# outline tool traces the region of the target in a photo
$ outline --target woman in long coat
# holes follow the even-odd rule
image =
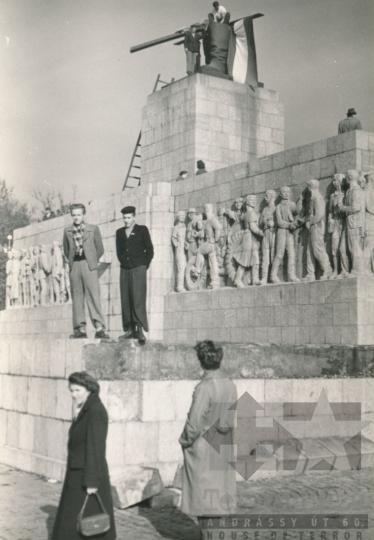
[[[84,517],[100,513],[100,509],[95,492],[99,494],[106,511],[110,515],[111,527],[107,532],[94,536],[95,539],[116,540],[116,534],[108,468],[105,456],[108,425],[108,417],[107,412],[98,395],[100,388],[96,380],[84,372],[77,372],[69,376],[69,387],[77,409],[76,414],[69,431],[67,470],[52,536],[52,540],[80,540],[84,538],[77,530],[77,518],[87,494],[91,495],[86,506]]]
[[[196,344],[195,348],[198,358],[205,373],[201,381],[195,388],[192,403],[184,429],[179,441],[182,447],[184,458],[184,463],[182,481],[182,512],[198,518],[199,523],[204,515],[225,515],[234,513],[236,506],[236,472],[229,463],[234,461],[233,456],[233,417],[234,411],[229,409],[237,400],[236,386],[225,371],[220,368],[223,352],[221,347],[216,348],[213,342],[207,340]]]

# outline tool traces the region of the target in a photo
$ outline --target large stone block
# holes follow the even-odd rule
[[[64,378],[65,376],[65,366],[66,344],[66,340],[62,339],[58,339],[51,342],[50,355],[50,364],[49,369],[51,377]]]
[[[19,377],[17,376],[13,378],[13,389],[14,395],[13,410],[20,412],[27,412],[28,387],[28,379],[25,377]]]
[[[170,462],[182,460],[183,456],[180,444],[179,443],[179,438],[182,432],[184,425],[184,421],[179,421],[177,422],[160,422],[159,430],[158,449],[158,461],[163,462]]]
[[[28,380],[27,410],[27,414],[32,414],[37,416],[41,414],[42,409],[43,381],[41,378],[34,377],[30,377]]]
[[[47,419],[47,432],[45,435],[47,438],[47,455],[51,458],[60,460],[65,462],[67,455],[67,451],[68,431],[70,427],[70,423],[50,418],[51,419]]]
[[[20,414],[20,428],[19,445],[21,449],[26,450],[32,452],[34,445],[34,423],[35,417],[31,415],[27,414]]]
[[[12,374],[21,374],[22,352],[22,341],[15,340],[12,344],[9,349],[9,372]]]
[[[142,384],[142,408],[141,421],[146,422],[171,421],[175,419],[175,387],[172,381],[144,381]]]
[[[13,447],[18,448],[20,439],[20,414],[12,411],[8,411],[7,416],[7,445]]]
[[[15,390],[14,385],[15,377],[8,375],[2,375],[2,407],[7,410],[14,410],[14,404]]]
[[[4,445],[6,444],[7,436],[7,411],[3,409],[0,409],[0,446]]]
[[[65,373],[65,377],[68,378],[71,373],[84,369],[83,360],[83,354],[82,349],[84,345],[81,340],[66,340]]]
[[[51,419],[39,416],[35,416],[34,421],[33,452],[44,456],[48,456],[48,444],[49,434],[48,429],[51,425],[52,420]]]
[[[9,342],[7,339],[1,338],[0,341],[0,373],[7,374],[9,371]]]
[[[129,422],[125,424],[124,436],[125,444],[124,450],[125,464],[128,465],[142,465],[154,462],[157,462],[159,431],[159,424],[156,422]]]
[[[117,382],[112,382],[108,385],[107,400],[107,408],[109,416],[109,420],[113,422],[123,422],[139,420],[140,415],[141,395],[141,383],[134,381],[115,381]]]
[[[43,390],[42,397],[42,403],[41,414],[44,416],[52,417],[52,418],[56,416],[57,389],[57,380],[53,379],[47,379],[42,381],[42,386]]]
[[[67,381],[65,380],[55,380],[56,385],[55,388],[56,394],[55,411],[54,416],[59,419],[64,420],[72,420],[73,404]],[[47,416],[53,416],[48,414],[47,414]]]
[[[158,470],[153,468],[143,467],[125,467],[119,472],[115,472],[111,474],[111,480],[113,503],[116,508],[123,509],[132,506],[150,498],[160,493],[164,487]]]
[[[107,444],[107,453],[106,451],[107,458],[110,468],[115,467],[121,467],[126,464],[125,459],[125,452],[127,439],[125,438],[126,424],[122,423],[114,422],[110,422],[109,426]]]
[[[38,339],[35,342],[34,374],[32,375],[42,377],[49,377],[49,370],[51,347],[49,340]]]

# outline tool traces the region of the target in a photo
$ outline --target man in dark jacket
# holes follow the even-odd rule
[[[56,217],[56,215],[53,211],[52,212],[50,207],[46,207],[45,210],[45,212],[42,221],[44,221],[52,219]]]
[[[347,113],[347,118],[343,120],[339,123],[338,132],[338,134],[346,133],[347,132],[357,130],[362,130],[362,126],[360,120],[357,118],[355,118],[356,114],[357,114],[354,108],[350,108]]]
[[[198,27],[194,25],[191,27],[191,31],[185,31],[184,47],[186,52],[187,68],[187,74],[192,75],[196,70],[197,57],[198,57],[200,49],[200,40],[204,35],[195,33]]]
[[[123,215],[124,227],[116,230],[116,249],[121,268],[120,273],[120,288],[121,298],[122,320],[123,327],[125,334],[119,338],[124,339],[136,338],[141,345],[145,345],[145,337],[142,329],[148,332],[148,326],[146,308],[147,278],[146,272],[152,260],[154,253],[153,247],[149,232],[147,227],[135,223],[135,217],[136,209],[132,206],[127,206],[121,210]]]
[[[85,223],[86,210],[84,204],[74,204],[71,208],[71,214],[74,224],[64,229],[63,244],[64,254],[69,265],[73,310],[73,323],[74,333],[70,338],[87,338],[85,312],[85,297],[86,299],[91,320],[96,329],[95,338],[102,339],[110,338],[105,332],[105,324],[101,307],[98,271],[98,263],[104,252],[100,231],[98,226]]]

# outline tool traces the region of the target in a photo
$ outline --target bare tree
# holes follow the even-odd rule
[[[71,191],[70,196],[66,197],[63,190],[55,191],[53,188],[45,189],[39,186],[33,189],[30,193],[32,197],[43,205],[44,210],[48,207],[53,210],[59,215],[66,214],[70,212],[70,207],[76,200],[78,193],[78,185],[71,185]]]
[[[53,201],[55,197],[54,191],[53,189],[43,190],[42,190],[40,186],[37,187],[30,191],[30,195],[35,199],[41,203],[45,210],[47,207],[51,208]]]

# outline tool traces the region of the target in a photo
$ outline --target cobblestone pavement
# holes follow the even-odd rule
[[[305,529],[302,538],[299,531],[288,531],[287,539],[313,540],[371,540],[374,536],[374,514],[373,510],[374,472],[371,468],[360,471],[317,472],[299,476],[294,475],[238,484],[239,502],[240,511],[250,514],[295,514],[307,513],[313,516],[317,514],[331,514],[341,516],[347,513],[369,514],[369,530],[361,530],[361,538],[355,530],[338,531],[337,535],[333,537],[333,531],[326,531],[323,537],[320,530],[313,531],[314,536],[310,533],[312,527]],[[51,531],[62,485],[58,484],[50,484],[38,476],[0,465],[0,540],[47,540]],[[128,510],[117,510],[115,514],[119,540],[154,540],[158,539],[179,540],[199,540],[199,531],[193,521],[176,510],[155,510],[145,507],[139,507]],[[216,538],[229,539],[271,539],[284,540],[284,531],[261,530],[256,535],[254,529],[245,536],[243,532],[238,532],[236,537],[227,532]]]

